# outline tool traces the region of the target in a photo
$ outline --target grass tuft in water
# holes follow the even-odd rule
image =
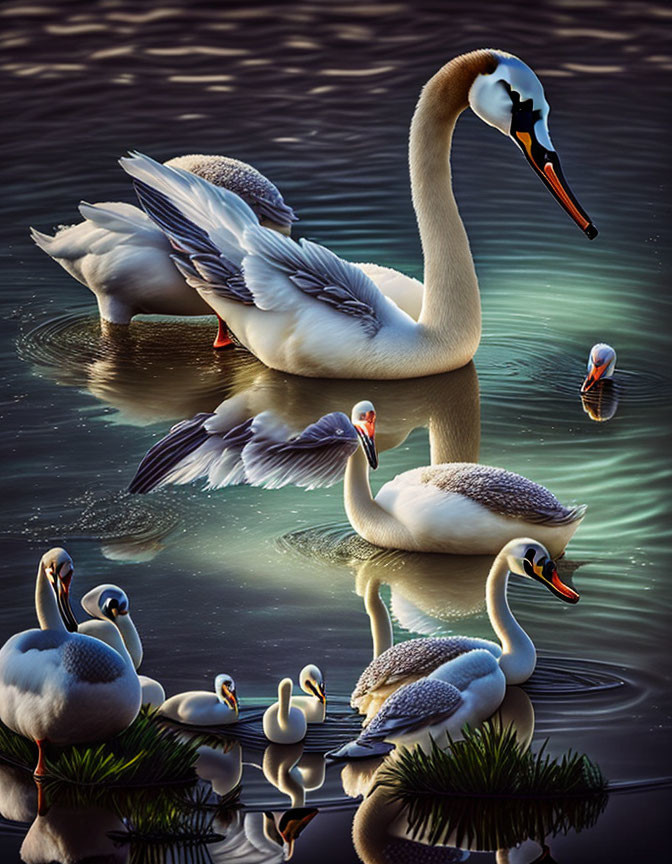
[[[545,755],[546,741],[536,755],[518,742],[514,728],[485,723],[480,729],[465,729],[465,739],[456,741],[449,740],[450,747],[444,751],[434,742],[429,750],[400,748],[379,773],[375,787],[383,787],[390,798],[404,804],[410,837],[432,844],[444,843],[450,838],[451,845],[477,844],[482,848],[509,848],[527,837],[541,837],[571,830],[577,831],[594,824],[607,803],[606,781],[598,766],[583,754],[568,752],[558,759]]]
[[[155,785],[161,783],[186,782],[195,778],[194,767],[197,757],[198,739],[184,740],[177,731],[165,728],[157,718],[155,709],[142,708],[137,718],[126,731],[103,743],[90,745],[75,745],[63,748],[49,747],[47,751],[47,776],[51,779],[85,785]],[[22,767],[33,769],[37,761],[37,747],[31,742],[0,723],[0,757]]]

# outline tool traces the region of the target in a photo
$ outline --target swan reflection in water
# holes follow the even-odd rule
[[[607,422],[615,416],[619,403],[619,392],[618,385],[612,379],[604,379],[599,381],[587,392],[581,394],[581,401],[584,412],[595,422]]]
[[[126,828],[118,815],[101,805],[64,803],[60,794],[49,789],[41,789],[28,772],[0,763],[0,817],[13,822],[30,823],[19,851],[20,859],[27,864],[49,864],[53,862],[104,862],[108,864],[127,864],[131,848],[126,844],[119,844],[110,834],[124,832]]]
[[[477,461],[480,438],[479,382],[473,362],[456,371],[413,380],[385,381],[365,381],[309,379],[273,371],[242,349],[214,352],[207,346],[210,325],[168,321],[135,321],[112,337],[101,335],[97,320],[70,317],[48,322],[25,335],[20,342],[20,355],[40,373],[62,385],[87,389],[96,399],[115,410],[113,422],[141,426],[184,419],[201,412],[230,412],[232,419],[246,419],[268,409],[298,431],[328,411],[348,411],[364,394],[373,399],[381,415],[378,432],[380,450],[398,446],[415,427],[429,426],[433,462],[450,461],[440,448],[441,442],[459,452],[452,461]]]

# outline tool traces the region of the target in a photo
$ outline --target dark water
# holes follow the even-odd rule
[[[529,685],[538,740],[549,736],[552,753],[571,747],[587,752],[612,780],[640,781],[670,775],[669,570],[669,426],[672,383],[669,360],[669,136],[670,10],[666,5],[593,2],[469,3],[135,4],[112,2],[5,4],[0,8],[5,133],[2,140],[3,278],[1,321],[3,494],[0,639],[34,624],[32,581],[39,554],[55,542],[66,545],[77,563],[76,591],[111,580],[127,589],[146,648],[145,671],[161,680],[169,693],[205,685],[221,670],[233,673],[246,706],[270,703],[278,678],[314,661],[324,670],[338,711],[371,653],[371,635],[362,597],[373,579],[390,611],[397,640],[421,633],[490,634],[482,596],[488,560],[372,555],[344,531],[341,487],[314,493],[237,488],[214,494],[187,487],[136,500],[122,493],[145,450],[174,422],[234,397],[253,410],[290,408],[299,422],[371,397],[379,411],[383,454],[375,484],[429,460],[429,440],[435,458],[474,459],[519,471],[551,488],[563,502],[588,503],[588,516],[569,547],[565,564],[583,598],[576,608],[561,607],[531,586],[514,584],[511,604],[541,651],[540,670]],[[517,53],[539,73],[552,109],[550,130],[573,189],[601,231],[590,244],[550,198],[509,142],[468,113],[459,121],[453,152],[455,188],[478,268],[484,311],[483,339],[473,369],[418,382],[312,382],[271,373],[243,353],[210,351],[211,322],[138,321],[114,344],[100,335],[92,296],[32,245],[26,230],[76,222],[78,201],[133,200],[117,157],[134,148],[161,159],[188,152],[221,153],[249,161],[273,179],[300,216],[299,234],[319,240],[351,260],[374,260],[421,277],[422,261],[409,194],[406,158],[408,125],[421,83],[454,54],[486,45]],[[651,860],[666,847],[663,792],[614,795],[593,829],[547,839],[558,862]],[[296,844],[295,861],[357,860],[351,840],[352,810],[320,812]],[[600,339],[615,345],[620,360],[614,387],[592,411],[612,419],[595,423],[577,395],[589,347]],[[245,768],[242,800],[252,810],[288,802],[253,765]],[[307,803],[345,802],[339,768],[329,768]],[[5,856],[15,861],[24,828],[6,826]],[[636,845],[624,847],[623,825],[636,812]]]

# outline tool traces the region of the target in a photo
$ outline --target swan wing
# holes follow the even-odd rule
[[[445,492],[462,495],[500,515],[523,519],[534,524],[560,525],[569,524],[584,517],[586,510],[585,505],[566,507],[546,488],[520,475],[503,469],[472,463],[447,463],[425,468],[420,475],[420,483],[432,485]]]
[[[424,678],[418,681],[402,686],[385,701],[357,741],[364,743],[368,740],[384,739],[392,734],[399,735],[407,733],[419,728],[434,725],[454,715],[464,702],[464,698],[459,690],[451,684],[441,681]]]
[[[311,489],[336,483],[342,478],[348,460],[360,444],[357,432],[347,416],[341,412],[335,412],[325,415],[296,435],[290,435],[288,427],[278,421],[273,412],[263,412],[252,421],[252,436],[242,452],[247,480],[250,484],[274,489],[290,484]]]
[[[391,268],[372,263],[358,263],[354,265],[364,272],[384,295],[414,320],[417,321],[421,312],[424,288],[423,284],[418,280]]]
[[[119,162],[134,179],[141,203],[148,214],[166,233],[179,253],[177,258],[186,268],[185,277],[201,289],[221,294],[227,299],[240,299],[231,295],[228,285],[220,282],[214,265],[218,258],[226,258],[227,270],[233,267],[242,268],[245,285],[255,306],[264,311],[306,312],[306,300],[321,303],[359,323],[366,333],[373,336],[386,324],[408,322],[408,316],[382,294],[371,279],[357,266],[340,258],[324,247],[304,239],[297,243],[285,235],[261,227],[252,209],[235,193],[215,186],[200,177],[178,168],[162,165],[141,154],[135,153]],[[201,270],[196,278],[186,263],[195,255],[200,255]]]
[[[379,688],[401,682],[409,678],[427,675],[445,663],[469,651],[484,648],[498,658],[502,652],[501,647],[487,640],[461,636],[441,637],[419,638],[404,641],[390,647],[371,662],[361,674],[351,696],[351,707],[357,707],[358,702],[369,693]]]
[[[169,433],[150,449],[142,460],[129,487],[130,493],[146,493],[169,484],[182,485],[203,477],[207,478],[207,488],[217,488],[246,481],[241,457],[244,446],[251,438],[252,418],[234,426],[228,425],[226,416],[214,413],[200,413],[173,426]]]

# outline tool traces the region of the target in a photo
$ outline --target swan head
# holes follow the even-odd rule
[[[77,632],[78,626],[70,605],[69,594],[71,581],[74,573],[74,565],[72,559],[65,549],[56,546],[42,556],[41,565],[52,589],[55,593],[60,613],[67,629],[71,632]]]
[[[357,403],[353,408],[351,414],[351,421],[359,437],[363,450],[372,469],[376,469],[378,465],[378,457],[375,442],[375,433],[376,413],[373,405],[368,399]]]
[[[498,51],[490,51],[496,62],[494,70],[477,76],[470,88],[468,97],[470,106],[476,115],[486,123],[511,138],[521,150],[534,171],[568,214],[591,240],[597,235],[597,230],[573,194],[563,175],[558,156],[551,141],[548,126],[549,105],[545,97],[543,86],[532,69],[517,57]]]
[[[616,352],[611,346],[605,343],[597,343],[591,349],[589,356],[587,367],[587,375],[581,387],[581,393],[587,393],[599,380],[611,378],[614,372],[616,364]]]
[[[564,601],[573,604],[579,601],[579,594],[570,587],[561,581],[557,571],[557,565],[550,557],[548,552],[543,545],[533,540],[525,538],[513,541],[505,548],[508,569],[513,573],[533,579],[543,585],[553,594]]]
[[[130,607],[129,598],[123,590],[114,584],[103,584],[95,587],[85,594],[81,601],[82,608],[93,617],[108,620],[114,623],[119,616],[128,615]]]
[[[320,669],[314,664],[308,664],[301,670],[299,680],[300,686],[303,691],[316,697],[322,704],[326,704],[326,689],[323,675]]]
[[[215,679],[215,692],[219,701],[232,709],[237,715],[238,711],[238,702],[235,683],[232,677],[227,674],[218,674]]]

